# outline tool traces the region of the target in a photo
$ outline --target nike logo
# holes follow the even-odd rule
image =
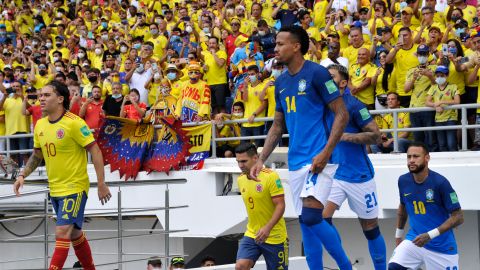
[[[280,94],[287,89],[284,88],[279,91]]]
[[[373,211],[373,209],[371,210],[367,210],[366,213],[369,213]]]
[[[404,197],[406,197],[410,195],[412,193],[404,193]]]

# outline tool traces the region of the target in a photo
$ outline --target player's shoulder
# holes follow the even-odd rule
[[[67,111],[64,115],[63,119],[62,120],[64,119],[68,121],[75,121],[84,120],[75,114],[69,111]]]
[[[404,174],[399,176],[398,182],[399,186],[403,186],[408,184],[412,182],[412,176],[410,172]]]
[[[432,179],[433,183],[436,185],[441,185],[445,182],[449,182],[447,178],[441,174],[435,171],[431,170],[429,170],[429,178]]]
[[[278,178],[278,173],[274,170],[269,168],[265,168],[261,170],[262,175],[269,178]]]

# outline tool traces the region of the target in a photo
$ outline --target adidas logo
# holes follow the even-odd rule
[[[68,214],[64,214],[62,217],[62,219],[68,220],[69,219]]]

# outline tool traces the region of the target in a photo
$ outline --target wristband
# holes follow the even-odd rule
[[[440,235],[440,233],[438,229],[439,228],[435,228],[435,229],[429,231],[428,234],[430,238],[430,239],[434,239],[436,237]]]
[[[395,238],[403,238],[404,234],[404,229],[400,229],[398,228],[396,229]]]

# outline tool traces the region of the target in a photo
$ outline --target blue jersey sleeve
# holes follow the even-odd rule
[[[461,208],[457,195],[455,191],[452,187],[450,183],[450,182],[445,179],[445,180],[439,187],[441,193],[443,205],[448,211],[450,213]]]
[[[373,119],[365,105],[356,98],[352,96],[351,97],[352,106],[351,117],[353,119],[349,120],[351,121],[361,129],[371,122]]]
[[[315,65],[313,77],[315,79],[311,81],[314,88],[317,93],[326,104],[328,104],[337,98],[341,96],[340,92],[336,84],[327,69],[319,65]]]
[[[402,205],[405,205],[404,198],[404,196],[402,196],[403,192],[403,184],[402,177],[404,176],[400,176],[398,180],[399,197],[399,200]]]
[[[278,78],[275,82],[275,103],[276,101],[275,110],[278,112],[283,112],[282,104],[281,103],[279,92],[279,90],[278,81],[279,81]]]

